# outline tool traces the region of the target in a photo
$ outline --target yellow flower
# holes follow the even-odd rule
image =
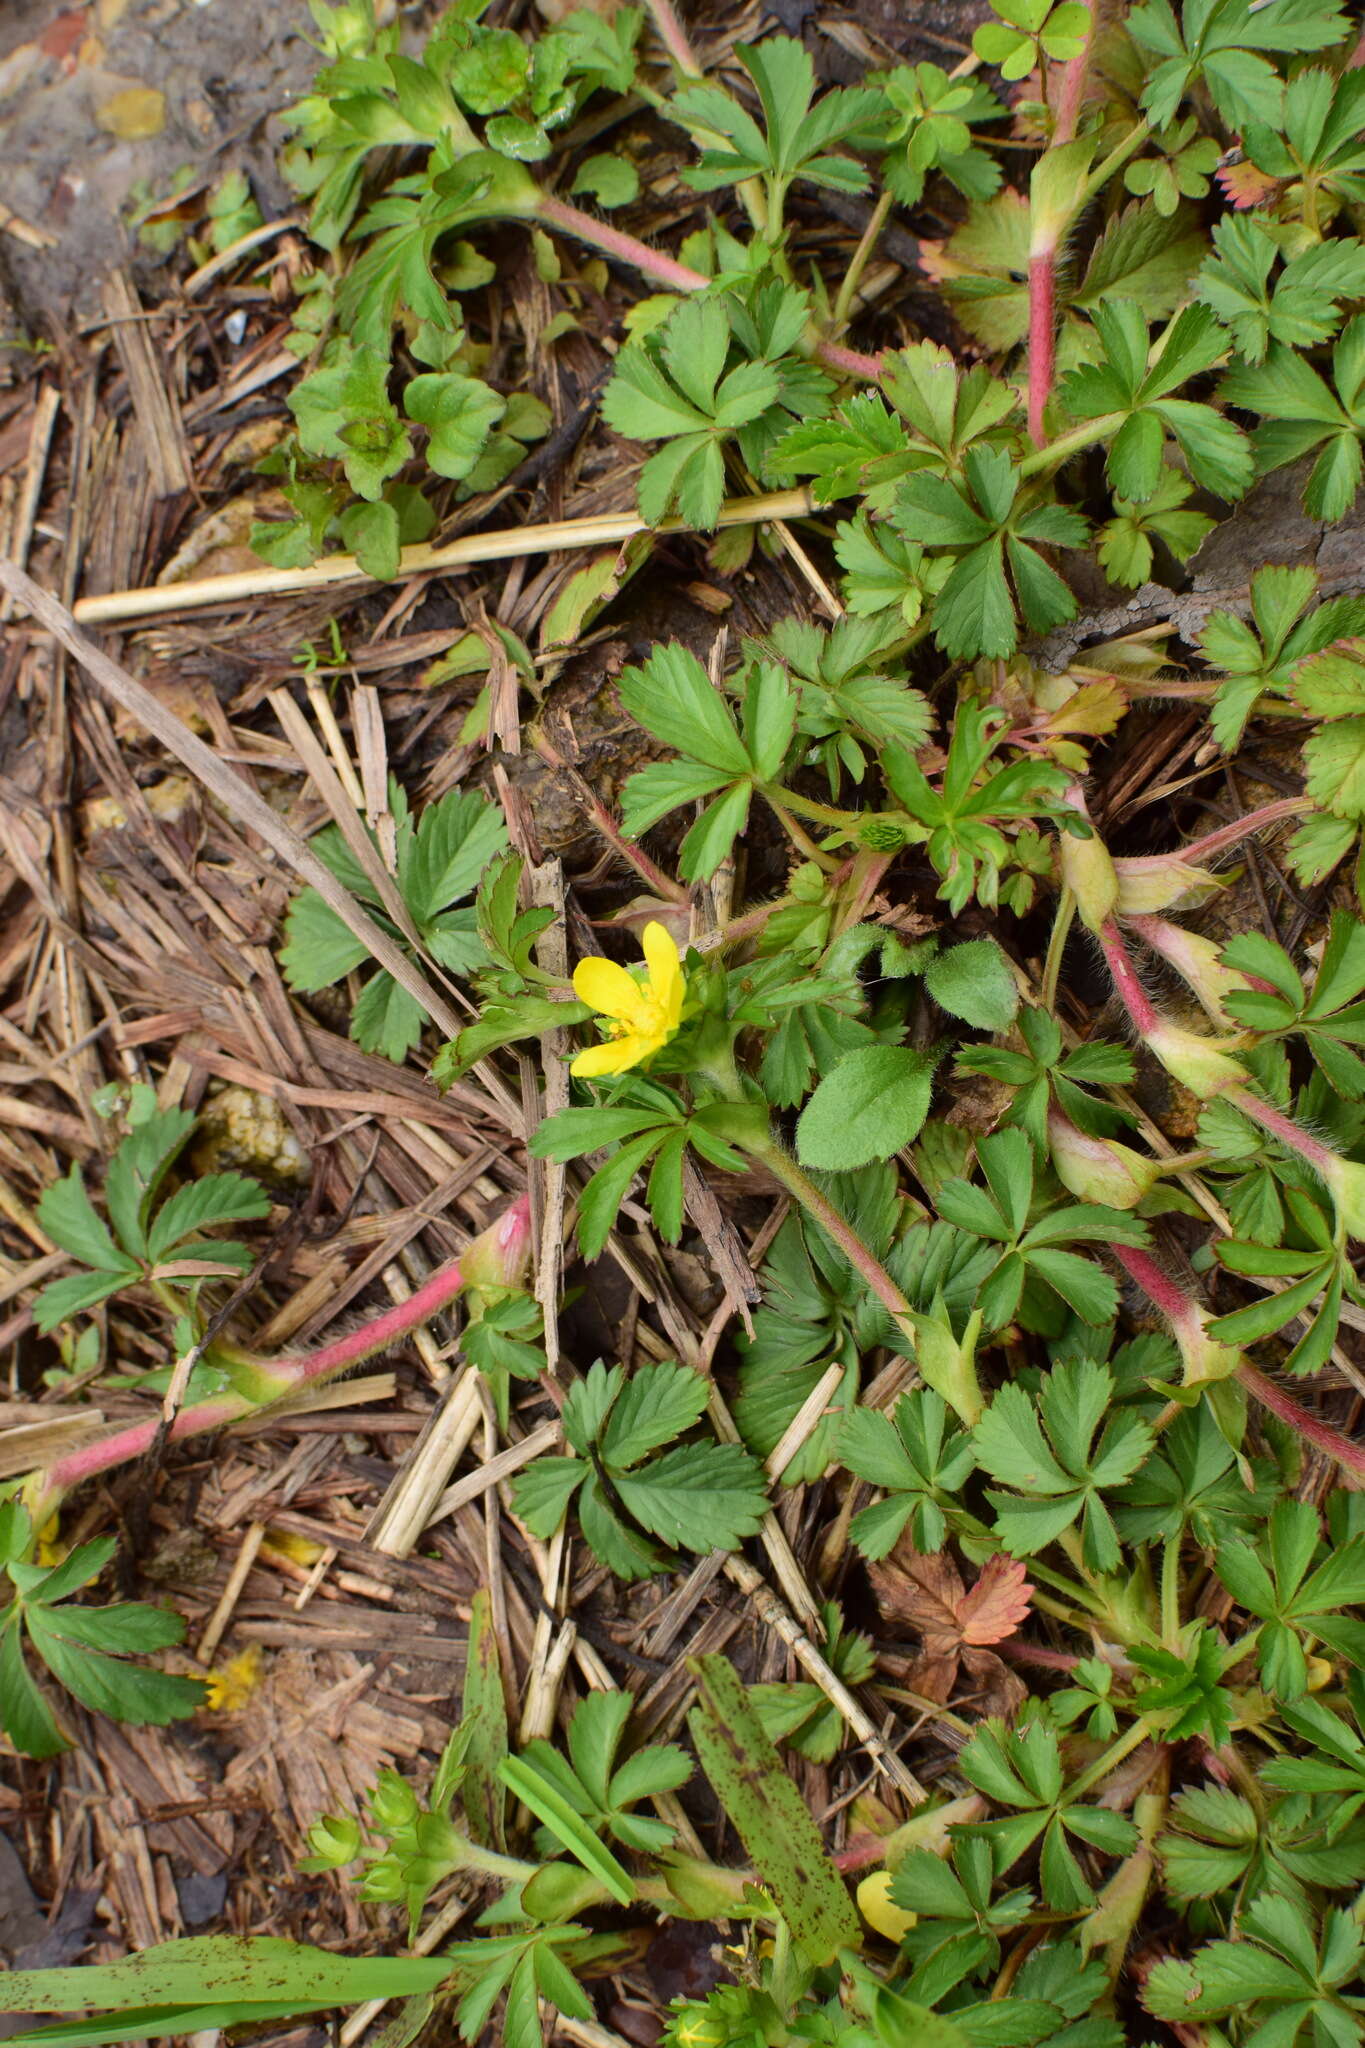
[[[675,1035],[681,1020],[685,986],[678,947],[666,929],[656,921],[644,926],[642,944],[648,972],[643,983],[619,965],[603,957],[591,957],[579,963],[572,978],[576,996],[610,1021],[608,1040],[577,1055],[569,1070],[578,1077],[599,1077],[622,1073],[652,1057]]]
[[[294,1532],[281,1530],[272,1526],[267,1529],[262,1549],[266,1554],[281,1557],[300,1567],[311,1568],[324,1553],[324,1545]]]
[[[257,1645],[252,1645],[228,1660],[225,1665],[208,1673],[205,1705],[211,1712],[235,1713],[247,1706],[260,1685],[263,1673],[264,1658],[262,1649]]]

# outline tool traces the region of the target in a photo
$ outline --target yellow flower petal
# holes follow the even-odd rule
[[[224,1666],[212,1670],[207,1676],[206,1706],[212,1712],[235,1713],[247,1706],[259,1687],[263,1675],[264,1653],[259,1645],[251,1645],[231,1658]]]
[[[883,1870],[870,1873],[857,1886],[856,1897],[859,1910],[866,1922],[887,1939],[898,1944],[917,1923],[916,1915],[897,1906],[891,1899],[892,1874]]]
[[[643,929],[642,946],[648,967],[651,991],[662,1008],[669,1033],[676,1030],[681,1016],[684,986],[679,949],[671,935],[661,923],[651,922]]]
[[[578,999],[606,1016],[629,1025],[639,1022],[644,997],[638,983],[618,964],[600,956],[592,956],[580,962],[574,971],[573,986]]]
[[[579,1053],[571,1063],[570,1072],[579,1078],[595,1078],[619,1074],[638,1064],[654,1047],[643,1042],[632,1033],[619,1038],[610,1040]]]

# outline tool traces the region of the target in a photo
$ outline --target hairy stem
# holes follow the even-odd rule
[[[712,280],[660,251],[556,197],[545,194],[537,205],[535,218],[628,264],[672,291],[686,294],[705,289]],[[820,340],[813,341],[814,356],[839,375],[874,382],[881,376],[881,359]]]
[[[672,291],[690,293],[706,287],[709,282],[703,275],[634,237],[547,193],[539,202],[536,216],[546,225],[557,228],[627,263]]]
[[[821,851],[804,829],[776,797],[771,795],[768,799],[770,806],[797,849],[808,860],[814,863],[827,873],[834,873],[840,865],[833,857]]]
[[[1339,1156],[1328,1146],[1313,1138],[1289,1117],[1263,1101],[1250,1089],[1235,1087],[1225,1090],[1225,1099],[1277,1140],[1296,1153],[1319,1175],[1327,1180]]]
[[[1160,1025],[1160,1018],[1146,995],[1116,924],[1111,918],[1101,926],[1098,936],[1117,993],[1138,1035],[1145,1039]]]
[[[1290,817],[1302,817],[1304,810],[1303,798],[1286,798],[1270,802],[1180,848],[1178,857],[1181,861],[1194,864],[1215,856],[1263,827]]]
[[[1052,141],[1054,148],[1074,139],[1083,102],[1089,62],[1096,28],[1096,0],[1091,0],[1087,26],[1080,52],[1062,67],[1060,85],[1056,98],[1056,118]]]
[[[746,1149],[763,1164],[841,1250],[852,1268],[861,1276],[910,1342],[916,1341],[912,1307],[901,1289],[854,1229],[774,1138],[762,1143],[750,1142]]]
[[[1029,436],[1037,449],[1042,450],[1046,443],[1044,412],[1051,394],[1055,369],[1055,281],[1056,247],[1030,257],[1028,283],[1029,302],[1027,419]]]
[[[703,76],[702,68],[693,52],[685,30],[670,0],[646,0],[648,11],[657,34],[676,70],[685,77],[697,79]]]
[[[1109,438],[1123,422],[1124,414],[1116,413],[1089,420],[1054,439],[1051,443],[1035,447],[1034,453],[1023,458],[1019,465],[1019,476],[1025,478],[1058,468],[1073,455]]]
[[[1365,1446],[1301,1407],[1285,1390],[1277,1386],[1248,1361],[1239,1368],[1238,1378],[1251,1396],[1299,1436],[1365,1483]]]
[[[1296,1434],[1356,1476],[1365,1481],[1365,1446],[1303,1408],[1293,1397],[1242,1357],[1236,1367],[1235,1377],[1249,1395]],[[1116,1260],[1170,1321],[1178,1336],[1194,1330],[1203,1335],[1204,1318],[1197,1304],[1165,1274],[1148,1253],[1133,1247],[1113,1246]]]
[[[859,823],[857,814],[838,809],[783,787],[775,799],[784,809],[835,829],[850,832]]]
[[[216,1431],[308,1386],[319,1384],[392,1345],[434,1316],[465,1287],[491,1281],[509,1285],[523,1267],[529,1241],[529,1202],[523,1195],[460,1258],[440,1268],[407,1299],[345,1335],[312,1351],[272,1361],[242,1360],[247,1386],[183,1408],[171,1424],[167,1440],[175,1442]],[[47,1519],[63,1495],[88,1479],[145,1456],[163,1426],[159,1416],[118,1430],[79,1447],[34,1476],[30,1508],[36,1527]]]
[[[1115,1245],[1112,1249],[1117,1260],[1179,1332],[1193,1328],[1202,1330],[1203,1322],[1198,1306],[1175,1281],[1170,1278],[1148,1252],[1134,1247]]]

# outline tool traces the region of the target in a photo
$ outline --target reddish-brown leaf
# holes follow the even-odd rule
[[[1220,164],[1215,176],[1227,199],[1235,209],[1240,211],[1264,204],[1279,190],[1279,181],[1248,160],[1244,160]]]
[[[1027,1581],[1023,1562],[999,1552],[987,1559],[975,1584],[957,1606],[957,1618],[963,1644],[985,1646],[1003,1641],[1015,1633],[1028,1614],[1033,1588]]]
[[[962,1579],[947,1553],[921,1554],[903,1537],[886,1560],[869,1565],[869,1573],[881,1610],[888,1619],[905,1623],[922,1637],[926,1655],[950,1655],[962,1640],[957,1613],[966,1594]]]
[[[889,1619],[903,1621],[921,1635],[926,1655],[943,1656],[964,1645],[987,1646],[1012,1636],[1027,1615],[1033,1588],[1026,1580],[1024,1564],[1001,1553],[989,1558],[969,1592],[947,1552],[925,1556],[902,1538],[887,1559],[868,1567],[881,1610]]]

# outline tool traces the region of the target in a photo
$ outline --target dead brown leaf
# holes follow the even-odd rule
[[[948,1552],[921,1554],[903,1538],[886,1560],[868,1566],[882,1614],[913,1629],[920,1636],[920,1653],[908,1662],[905,1677],[908,1688],[940,1704],[947,1704],[964,1673],[974,1700],[985,1714],[1009,1716],[1023,1703],[1027,1689],[989,1646],[1012,1637],[1027,1615],[1033,1590],[1019,1561],[1000,1553],[988,1559],[969,1590]]]

